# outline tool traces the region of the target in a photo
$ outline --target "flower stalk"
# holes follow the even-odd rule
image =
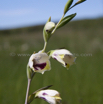
[[[44,43],[44,47],[42,51],[43,52],[45,52],[47,46],[47,42]]]
[[[28,101],[29,91],[30,89],[31,79],[28,78],[28,82],[26,95],[25,104],[29,104]]]
[[[54,29],[51,34],[55,34],[54,33],[56,30],[58,26],[62,20],[65,14],[63,14],[63,15],[59,21],[56,25]]]

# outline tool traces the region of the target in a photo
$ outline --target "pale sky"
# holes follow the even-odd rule
[[[0,3],[0,30],[5,29],[16,28],[28,26],[43,24],[47,21],[50,16],[51,16],[53,22],[58,21],[61,17],[63,13],[63,10],[65,5],[68,0],[1,0]],[[103,0],[86,0],[86,1],[78,5],[69,11],[67,14],[68,15],[73,13],[77,13],[76,18],[75,16],[74,20],[81,19],[91,19],[103,17]],[[78,1],[79,0],[74,0],[73,4]]]

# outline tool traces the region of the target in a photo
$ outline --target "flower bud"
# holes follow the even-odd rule
[[[75,6],[87,0],[79,0],[73,5]]]
[[[46,42],[50,39],[51,35],[51,33],[55,27],[55,23],[54,22],[50,22],[50,21],[46,23],[44,29],[43,28],[43,33],[44,41]]]
[[[68,1],[65,6],[64,10],[64,14],[66,14],[66,13],[69,9],[69,8],[71,5],[73,1],[74,0],[68,0]]]
[[[52,31],[55,27],[55,23],[53,22],[48,22],[47,24],[46,22],[45,29],[47,32],[52,32]]]

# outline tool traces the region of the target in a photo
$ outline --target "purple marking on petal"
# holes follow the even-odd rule
[[[42,99],[46,101],[47,101],[46,98],[42,97],[39,97]]]
[[[49,95],[47,93],[43,93],[42,95]]]
[[[36,67],[39,67],[41,70],[45,68],[46,64],[47,63],[43,63],[39,64],[36,64],[32,66],[37,70],[40,70]]]
[[[39,70],[36,66],[35,68],[34,66],[35,70]]]
[[[54,54],[54,56],[58,56],[58,54]]]
[[[56,58],[53,59],[58,60]]]

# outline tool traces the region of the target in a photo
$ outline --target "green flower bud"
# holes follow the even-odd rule
[[[64,14],[67,12],[73,1],[74,0],[68,0],[68,1],[65,6],[64,10]]]
[[[87,0],[79,0],[77,3],[76,1],[76,5],[81,3]]]
[[[78,0],[73,6],[73,7],[85,1],[87,0]]]

